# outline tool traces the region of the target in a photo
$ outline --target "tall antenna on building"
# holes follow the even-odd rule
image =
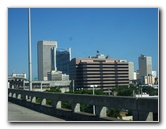
[[[29,89],[31,92],[32,88],[32,65],[31,52],[31,24],[30,11],[30,7],[28,10],[28,64],[29,78]]]

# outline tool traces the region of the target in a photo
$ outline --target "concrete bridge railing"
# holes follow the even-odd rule
[[[153,115],[156,114],[158,115],[158,99],[156,98],[143,98],[123,97],[104,96],[94,95],[85,95],[57,93],[42,92],[32,91],[13,89],[8,89],[8,97],[9,101],[11,101],[35,110],[39,111],[53,115],[63,117],[69,120],[84,121],[90,120],[94,121],[99,120],[105,121],[110,120],[119,120],[117,119],[108,118],[106,112],[108,107],[109,108],[120,108],[130,110],[132,110],[133,120],[134,121],[153,121]],[[80,111],[80,104],[95,105],[95,115],[91,114],[91,115],[84,113]],[[67,110],[63,110],[62,107],[61,102],[69,102],[73,105],[71,111]],[[51,100],[52,104],[51,106],[46,106],[46,100]],[[36,102],[36,98],[40,98],[40,102],[38,105]]]

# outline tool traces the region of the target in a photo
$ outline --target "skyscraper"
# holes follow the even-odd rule
[[[152,58],[150,56],[146,56],[142,54],[141,55],[138,59],[139,59],[139,77],[141,78],[143,76],[148,76],[148,74],[152,74]]]
[[[69,62],[71,59],[71,48],[66,49],[68,50],[60,49],[62,50],[57,50],[56,53],[56,63],[57,69],[58,71],[62,71],[63,74],[69,74]]]
[[[45,40],[47,41],[38,41],[38,48],[37,46],[38,52],[38,80],[48,80],[47,75],[47,73],[51,71],[52,70],[57,70],[56,67],[56,54],[57,42],[55,41],[49,41]]]

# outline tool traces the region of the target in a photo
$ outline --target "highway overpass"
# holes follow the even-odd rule
[[[159,106],[158,102],[158,98],[138,98],[130,97],[110,96],[88,95],[69,94],[59,93],[51,93],[32,91],[13,89],[8,89],[8,101],[11,102],[15,103],[33,110],[57,117],[64,118],[65,120],[72,121],[120,121],[122,120],[108,117],[106,112],[108,107],[109,108],[119,108],[123,109],[132,110],[133,120],[134,121],[144,121],[142,122],[151,121],[155,122],[154,121],[158,122],[158,113],[158,106]],[[80,104],[94,105],[95,107],[95,114],[92,114],[81,112],[80,108]],[[71,109],[63,109],[61,103],[63,102],[68,102],[72,104]],[[46,100],[50,100],[52,102],[50,106],[46,104]],[[37,103],[35,99],[40,98],[40,103]]]

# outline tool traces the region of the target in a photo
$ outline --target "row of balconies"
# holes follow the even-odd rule
[[[91,84],[117,84],[115,83],[122,84],[127,83],[128,85],[129,81],[128,80],[124,81],[125,80],[121,81],[85,81],[81,80],[83,81],[79,80],[75,82],[77,82],[78,85],[78,83]]]
[[[105,73],[112,74],[119,74],[123,73],[128,74],[128,71],[82,71],[84,72],[80,71],[77,71],[77,74],[84,74],[82,75],[87,74],[93,74],[93,73],[101,75],[99,74],[107,74]]]
[[[81,76],[77,76],[77,80],[124,80],[128,79],[129,80],[128,76],[120,77],[114,77],[110,78],[102,77],[88,78],[85,78]]]
[[[97,65],[101,64],[106,65],[128,65],[128,62],[105,62],[103,59],[103,62],[99,61],[101,62],[96,61],[98,62],[93,61],[95,62],[82,62],[78,64],[82,65]]]
[[[120,81],[125,80],[129,80],[129,78],[127,77],[123,78],[83,78],[81,79],[80,77],[80,80],[89,81],[118,81],[116,80]]]
[[[76,85],[77,87],[81,86],[86,87],[87,86],[94,85],[94,84],[98,86],[109,86],[113,85],[111,86],[120,85],[128,85],[129,83],[129,81],[115,81],[117,82],[113,81],[101,81],[103,82],[99,81],[92,81],[94,82],[90,81],[92,82],[88,81],[76,81]]]
[[[92,75],[94,74],[85,74],[80,76],[83,76],[81,77],[94,78],[100,78],[101,76],[106,78],[110,78],[123,77],[128,77],[128,74],[117,74],[119,75],[111,74],[102,74],[104,75],[96,74]],[[79,76],[79,75],[78,74],[78,76]]]
[[[81,88],[85,87],[83,88],[88,87],[91,85],[96,85],[100,88],[103,87],[101,88],[113,86],[119,85],[117,86],[125,86],[129,84],[127,83],[120,84],[118,83],[114,83],[110,84],[112,83],[105,84],[107,83],[102,84],[104,83],[95,84],[97,83],[92,84],[88,84],[82,83],[84,84],[78,84],[76,85],[78,89],[80,87]]]
[[[86,67],[84,68],[88,67],[91,68],[96,67],[94,68],[98,67],[111,68],[125,67],[129,68],[128,67],[128,65],[107,65],[103,64],[99,65],[98,64],[94,65],[82,65],[78,67],[84,67],[82,68]]]
[[[128,71],[128,68],[105,68],[101,67],[103,68],[87,68],[77,69],[77,70],[90,71],[102,71],[100,70],[105,71],[119,71],[124,70]]]

